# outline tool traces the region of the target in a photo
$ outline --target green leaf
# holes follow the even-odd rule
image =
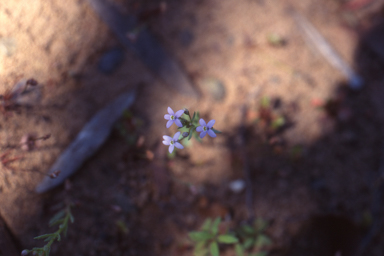
[[[270,245],[272,243],[270,239],[266,236],[261,234],[262,235],[260,235],[256,238],[256,242],[255,243],[257,247],[261,247],[266,245]]]
[[[258,252],[251,255],[253,256],[267,256],[268,253],[263,251],[262,251],[260,252]]]
[[[74,223],[74,218],[71,212],[69,210],[69,215],[71,223]]]
[[[201,241],[197,243],[194,248],[194,255],[197,256],[204,256],[206,255],[208,251],[206,247],[206,241]]]
[[[44,234],[46,235],[42,235],[35,237],[33,238],[35,239],[44,239],[52,236],[54,234]]]
[[[217,237],[218,242],[222,243],[229,244],[237,243],[238,241],[238,240],[235,236],[227,234],[222,235],[218,236],[218,239]]]
[[[193,126],[190,130],[189,133],[188,140],[190,140],[192,136],[194,131],[195,131],[196,127]]]
[[[211,229],[212,233],[216,235],[218,232],[218,228],[221,221],[221,218],[219,217],[215,219],[212,225]]]
[[[53,216],[49,222],[49,226],[51,227],[55,225],[60,221],[62,221],[61,219],[64,217],[66,212],[64,211],[66,210],[62,210],[60,211],[55,215]]]
[[[255,229],[249,225],[243,225],[241,228],[246,234],[251,235],[255,235],[256,233]]]
[[[263,220],[262,218],[257,218],[254,223],[254,225],[256,228],[257,232],[262,232],[267,228],[268,224],[268,222]]]
[[[206,248],[202,248],[198,250],[195,250],[194,252],[194,256],[206,256],[208,253],[208,249]]]
[[[246,248],[246,250],[252,247],[255,243],[255,239],[253,238],[248,238],[244,241],[243,246],[245,250]]]
[[[206,241],[199,241],[201,242],[197,242],[197,244],[196,244],[194,249],[196,250],[200,250],[204,248],[206,243]]]
[[[261,106],[265,108],[269,108],[270,106],[270,99],[267,97],[263,97],[261,101]]]
[[[285,124],[285,120],[284,117],[279,117],[274,120],[273,121],[271,125],[273,129],[277,129],[281,127]]]
[[[50,246],[46,245],[45,247],[44,245],[44,255],[49,256],[50,250]]]
[[[205,231],[192,231],[194,232],[190,232],[189,235],[190,239],[196,242],[205,241],[213,238],[214,236],[211,232]]]
[[[244,256],[244,252],[243,248],[240,244],[236,244],[235,247],[235,251],[237,256]]]
[[[209,218],[205,220],[201,228],[201,229],[205,231],[209,231],[212,224],[212,219]]]
[[[64,227],[63,231],[65,238],[67,236],[67,232],[68,228],[67,222],[66,225]]]
[[[211,242],[210,247],[210,252],[212,256],[219,256],[219,248],[217,242]]]
[[[223,133],[222,132],[213,128],[210,128],[217,134]]]
[[[195,111],[191,119],[192,124],[193,123],[196,113]]]
[[[193,133],[194,136],[197,141],[201,143],[202,141],[198,134],[197,133]]]

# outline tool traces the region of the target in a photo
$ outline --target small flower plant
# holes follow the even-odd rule
[[[207,124],[203,118],[199,119],[199,113],[194,112],[192,118],[188,109],[185,109],[174,112],[172,108],[168,107],[168,114],[164,114],[164,119],[168,120],[166,127],[169,128],[174,124],[183,132],[178,132],[172,137],[165,135],[163,137],[163,144],[169,146],[169,153],[172,153],[175,147],[179,149],[183,149],[185,147],[179,142],[187,137],[189,141],[194,133],[198,140],[198,138],[195,132],[200,132],[200,139],[204,138],[206,134],[213,138],[217,136],[221,132],[213,128],[214,123],[215,125],[215,120],[210,120]]]
[[[44,241],[48,243],[42,247],[36,247],[30,250],[26,249],[21,252],[22,256],[30,255],[35,256],[49,256],[52,244],[56,241],[61,241],[61,237],[62,235],[66,236],[69,222],[74,223],[74,218],[71,212],[71,205],[69,204],[66,208],[58,212],[49,222],[49,226],[60,225],[57,231],[53,233],[43,235],[35,237],[34,239],[44,239]]]

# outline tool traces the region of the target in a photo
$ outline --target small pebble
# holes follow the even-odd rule
[[[245,186],[245,181],[241,179],[237,179],[239,180],[235,180],[229,183],[229,187],[231,191],[235,193],[239,193],[244,190]]]
[[[222,101],[226,96],[226,90],[223,82],[217,79],[213,78],[205,78],[199,83],[202,90],[206,92],[212,96],[216,101]]]

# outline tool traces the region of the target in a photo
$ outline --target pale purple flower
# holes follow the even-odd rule
[[[169,120],[166,125],[167,129],[168,128],[174,123],[179,127],[184,127],[179,119],[182,115],[184,112],[184,110],[180,110],[175,113],[174,112],[169,106],[168,109],[167,109],[169,114],[165,114],[164,117],[167,120]]]
[[[212,138],[216,137],[216,135],[212,128],[215,122],[215,120],[212,120],[208,122],[208,124],[202,119],[200,119],[199,122],[201,126],[197,127],[196,130],[197,132],[201,132],[200,134],[200,138],[203,138],[206,134],[207,132]]]
[[[174,149],[174,147],[181,149],[183,149],[184,148],[181,143],[178,142],[178,139],[180,135],[180,132],[177,132],[173,137],[173,138],[169,136],[164,135],[163,138],[164,139],[163,144],[165,145],[169,145],[169,152],[172,153]]]

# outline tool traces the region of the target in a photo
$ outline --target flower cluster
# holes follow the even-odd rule
[[[194,112],[193,116],[191,118],[189,111],[186,109],[177,111],[176,113],[168,106],[168,114],[164,114],[164,119],[168,120],[166,127],[170,128],[174,122],[179,129],[183,129],[188,131],[183,132],[181,138],[180,137],[181,132],[178,132],[172,137],[164,135],[163,138],[164,139],[163,144],[169,146],[169,152],[172,153],[175,147],[181,149],[185,148],[179,141],[185,138],[191,139],[192,135],[195,131],[200,133],[200,138],[204,138],[207,133],[211,137],[215,138],[217,133],[222,133],[219,131],[214,129],[213,126],[215,124],[215,120],[210,120],[207,124],[204,119],[199,119],[199,113]]]

